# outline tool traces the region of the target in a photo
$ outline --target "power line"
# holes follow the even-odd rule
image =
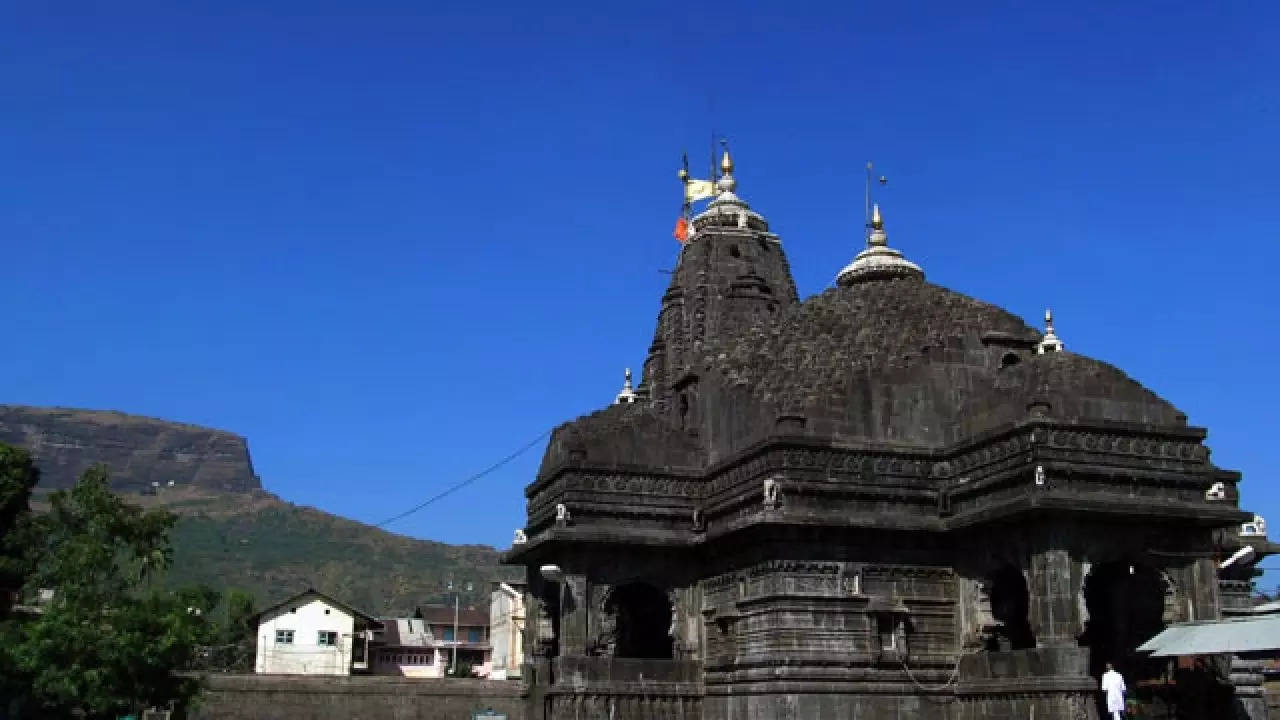
[[[437,501],[469,485],[504,466],[529,450],[551,434],[552,429],[548,429],[532,440],[514,452],[481,471],[427,499],[415,507],[373,525],[380,528],[417,512]]]

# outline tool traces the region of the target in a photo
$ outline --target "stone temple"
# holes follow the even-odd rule
[[[928,282],[922,269],[891,247],[878,208],[863,251],[837,275],[836,287],[801,302],[778,234],[739,196],[728,152],[710,204],[696,216],[665,295],[640,379],[607,408],[556,428],[527,498],[528,518],[506,560],[527,568],[529,587],[525,674],[529,718],[976,720],[1099,718],[1097,683],[1105,662],[1115,662],[1133,692],[1182,717],[1266,717],[1257,664],[1228,656],[1195,666],[1138,656],[1133,650],[1170,623],[1219,618],[1247,608],[1257,561],[1272,549],[1259,519],[1238,508],[1239,474],[1213,465],[1203,428],[1111,364],[1068,351],[1049,325],[1043,333],[1003,309]]]

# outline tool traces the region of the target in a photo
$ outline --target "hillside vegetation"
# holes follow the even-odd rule
[[[148,507],[163,506],[181,516],[171,536],[175,560],[165,576],[165,583],[174,587],[202,583],[222,591],[238,587],[253,593],[260,609],[307,587],[314,587],[375,616],[410,614],[419,605],[431,603],[452,604],[453,596],[445,587],[451,578],[462,588],[461,605],[487,608],[491,581],[518,579],[520,570],[499,565],[499,551],[486,546],[459,546],[405,537],[314,509],[295,505],[263,491],[247,493],[213,493],[189,489],[161,491],[158,496],[126,494],[129,500]]]
[[[446,584],[453,579],[463,591],[462,603],[486,608],[491,581],[518,577],[519,570],[498,566],[499,551],[485,546],[456,546],[404,537],[308,507],[298,507],[260,489],[244,437],[225,431],[119,412],[0,404],[0,441],[29,449],[42,475],[31,504],[38,512],[47,506],[43,499],[54,489],[71,487],[85,470],[100,462],[108,466],[111,488],[130,502],[148,507],[163,506],[181,516],[171,538],[175,557],[164,581],[173,587],[202,582],[223,593],[233,587],[252,592],[260,608],[313,586],[374,615],[407,614],[420,604],[454,602]]]

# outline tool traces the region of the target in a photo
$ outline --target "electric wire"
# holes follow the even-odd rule
[[[532,448],[550,435],[553,429],[548,429],[512,453],[486,468],[475,474],[438,493],[412,508],[375,524],[372,526],[381,528],[415,513],[443,498],[479,480],[504,466],[517,458]]]

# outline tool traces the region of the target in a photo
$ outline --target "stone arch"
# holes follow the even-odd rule
[[[983,639],[987,650],[1018,650],[1036,647],[1036,640],[1030,624],[1030,590],[1024,574],[1011,564],[1003,563],[990,570],[983,582],[983,595],[987,605],[987,615],[993,623]]]
[[[669,659],[673,657],[673,644],[671,634],[673,613],[669,595],[651,584],[638,581],[632,581],[614,587],[605,598],[603,609],[604,614],[611,617],[613,634],[612,653],[615,657],[632,658]]]

